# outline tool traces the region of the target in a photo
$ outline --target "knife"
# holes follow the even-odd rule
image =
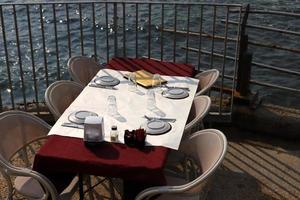
[[[148,120],[156,120],[154,119],[164,121],[174,122],[177,120],[174,118],[166,118],[154,117],[150,117],[146,115],[143,116]]]
[[[176,87],[170,86],[165,85],[166,88],[171,89],[181,89],[189,91],[191,90],[187,87],[180,87],[174,86]]]
[[[61,126],[65,127],[76,128],[80,129],[84,129],[84,125],[81,125],[73,123],[65,122],[66,123],[62,123]]]
[[[105,89],[117,90],[118,89],[112,86],[104,86],[93,84],[89,84],[90,87],[93,87]]]

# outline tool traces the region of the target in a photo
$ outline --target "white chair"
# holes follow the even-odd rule
[[[188,118],[187,123],[184,130],[184,136],[182,137],[185,137],[192,133],[197,131],[203,129],[203,124],[202,119],[206,116],[209,111],[211,105],[211,101],[210,97],[202,95],[203,96],[198,96],[194,98],[193,102]]]
[[[74,56],[69,59],[67,64],[70,75],[72,79],[73,80],[78,83],[82,85],[82,86],[86,86],[92,79],[97,73],[99,70],[103,68],[99,63],[94,60],[94,58],[91,58],[83,56]]]
[[[62,114],[76,98],[81,92],[84,88],[83,86],[73,81],[63,80],[59,81],[57,81],[53,83],[46,89],[45,96],[45,100],[46,104],[56,120],[62,115]]]
[[[40,141],[46,138],[47,134],[51,127],[46,123],[37,117],[25,112],[17,111],[8,111],[0,114],[0,172],[6,181],[8,189],[8,199],[12,199],[15,193],[27,199],[46,199],[51,198],[52,200],[61,199],[70,199],[77,189],[78,181],[78,177],[75,177],[67,188],[59,195],[54,185],[43,175],[31,169],[32,164],[29,159],[35,156],[30,154],[35,154],[35,148]],[[16,166],[12,161],[16,159],[22,161]],[[14,182],[12,177],[16,177]],[[20,166],[23,162],[23,166]]]
[[[182,155],[178,156],[179,162],[180,165],[176,174],[166,172],[167,185],[147,188],[141,192],[136,196],[135,200],[147,200],[156,196],[158,200],[188,200],[192,199],[194,200],[199,199],[201,195],[205,195],[205,190],[207,190],[213,174],[224,158],[227,148],[227,142],[226,138],[222,132],[215,129],[205,129],[197,132],[193,134],[186,140],[182,142],[178,151],[174,152]]]
[[[194,96],[197,96],[202,95],[207,93],[210,88],[214,85],[217,80],[219,76],[219,71],[216,69],[210,69],[197,74],[197,75],[194,76],[199,80],[199,82],[196,95]]]

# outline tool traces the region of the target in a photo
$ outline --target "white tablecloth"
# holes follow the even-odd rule
[[[129,72],[106,69],[103,69],[96,75],[101,76],[108,74],[119,79],[120,80],[120,84],[116,86],[117,90],[111,90],[86,86],[82,92],[66,110],[51,129],[48,135],[57,135],[83,138],[83,129],[70,128],[60,126],[64,122],[68,122],[68,116],[73,112],[81,110],[93,111],[104,118],[105,141],[110,141],[110,130],[112,125],[117,125],[119,133],[119,142],[124,144],[124,130],[128,129],[129,130],[137,129],[147,120],[142,116],[146,115],[159,117],[159,115],[170,118],[176,118],[176,123],[171,123],[172,127],[171,131],[165,134],[154,136],[147,135],[146,140],[146,145],[159,146],[164,146],[174,149],[178,149],[184,129],[192,103],[198,84],[198,80],[189,77],[169,76],[161,76],[168,81],[168,85],[184,86],[188,86],[190,90],[188,98],[176,100],[163,97],[159,92],[156,92],[156,106],[159,108],[153,112],[147,109],[147,89],[146,89],[138,85],[138,92],[132,92],[128,91],[127,81],[122,75]],[[107,110],[107,99],[110,94],[116,96],[118,111],[121,117],[115,118],[108,115]],[[63,99],[63,93],[61,97]]]

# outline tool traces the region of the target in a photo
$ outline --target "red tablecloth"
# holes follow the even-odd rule
[[[116,57],[118,58],[114,58],[108,63],[107,68],[126,71],[134,71],[142,69],[144,69],[152,73],[157,73],[162,75],[179,76],[183,76],[192,77],[194,76],[196,72],[193,66],[192,66],[188,64],[175,63],[171,62],[163,62],[151,59],[143,58],[138,59],[132,58],[122,58]]]
[[[122,178],[127,181],[139,182],[150,185],[162,185],[166,183],[163,175],[163,168],[167,155],[168,149],[163,147],[146,147],[142,150],[131,148],[121,144],[106,143],[102,143],[94,147],[86,147],[81,139],[76,138],[59,136],[54,135],[49,137],[46,143],[35,156],[33,169],[47,176],[52,181],[60,192],[71,179],[72,175],[77,173],[90,174],[108,177],[115,177]],[[168,62],[161,62],[149,59],[114,58],[109,62],[107,67],[114,69],[132,71],[140,69],[145,69],[152,73],[159,73],[165,75],[171,75],[194,76],[194,70],[192,66],[185,64],[176,64]]]

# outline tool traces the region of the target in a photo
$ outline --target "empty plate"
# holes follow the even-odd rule
[[[84,124],[85,118],[89,116],[99,116],[96,113],[88,111],[78,111],[71,113],[68,118],[70,122],[72,122],[78,124]]]
[[[95,78],[94,81],[95,84],[105,86],[114,86],[119,84],[121,82],[118,79],[111,76],[102,76]]]
[[[143,126],[141,127],[145,129],[147,134],[150,135],[160,135],[166,133],[172,129],[171,124],[167,122],[159,120],[150,120],[152,121],[148,121],[142,125]]]
[[[162,92],[162,96],[167,97],[165,98],[178,99],[182,99],[188,97],[189,95],[188,91],[184,89],[178,88],[170,88]]]

